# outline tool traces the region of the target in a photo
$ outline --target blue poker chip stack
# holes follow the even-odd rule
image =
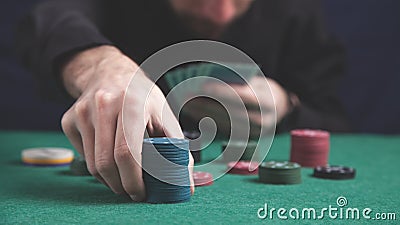
[[[184,139],[168,138],[162,137],[164,138],[150,138],[144,139],[142,153],[143,178],[146,188],[146,201],[149,203],[176,203],[189,201],[191,196],[190,185],[190,181],[188,168],[189,158],[189,141]]]

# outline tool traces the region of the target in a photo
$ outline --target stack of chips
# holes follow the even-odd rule
[[[74,157],[74,154],[72,150],[63,148],[54,148],[45,147],[41,148],[35,148],[27,149],[23,150],[21,154],[23,163],[26,165],[37,166],[65,166],[70,165],[70,164]]]
[[[314,171],[313,176],[318,178],[329,179],[343,180],[344,179],[351,179],[355,178],[356,171],[354,168],[343,166],[326,166],[322,167],[318,167],[314,168]]]
[[[211,173],[196,171],[193,173],[193,177],[194,181],[196,187],[201,186],[208,186],[213,184],[213,177]]]
[[[146,201],[149,203],[176,203],[189,201],[191,196],[189,172],[188,168],[189,158],[189,141],[184,139],[168,138],[146,138],[143,143],[142,157],[143,177],[146,188]]]
[[[260,165],[258,170],[259,174],[259,181],[263,183],[272,184],[296,184],[301,183],[301,167],[299,164],[291,162],[279,162],[271,161],[269,162],[265,162]]]
[[[237,162],[233,161],[233,162],[228,163],[228,173],[232,174],[247,175],[257,175],[258,173],[258,163],[256,162],[241,161]]]
[[[87,164],[85,160],[82,156],[78,155],[80,156],[73,158],[75,159],[71,162],[70,169],[71,173],[77,176],[91,176],[91,175],[87,168]]]
[[[312,167],[323,166],[327,165],[328,161],[329,152],[330,146],[330,136],[329,132],[324,131],[320,130],[291,130],[291,148],[290,161],[299,163],[302,167]]]
[[[254,154],[257,146],[257,142],[255,141],[231,141],[228,147],[228,142],[223,142],[222,145],[223,162],[228,163],[234,161],[242,160],[243,161],[251,161]]]
[[[201,142],[199,138],[201,134],[200,132],[196,131],[183,131],[184,136],[188,139],[189,139],[189,148],[192,155],[195,163],[199,163],[201,160],[201,150],[202,150],[201,146]]]

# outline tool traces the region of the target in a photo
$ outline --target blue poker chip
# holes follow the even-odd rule
[[[157,167],[161,165],[150,165],[145,163],[154,163],[160,162],[163,165],[167,162],[169,162],[182,165],[187,165],[188,161],[189,163],[188,155],[186,158],[182,157],[171,157],[163,155],[143,155],[144,158],[146,158],[141,161],[146,164],[145,165],[146,169],[148,167],[155,166]],[[159,161],[164,161],[162,162]]]
[[[160,155],[160,154],[166,157],[181,157],[186,158],[189,154],[190,153],[186,150],[182,151],[181,150],[169,151],[157,151],[153,149],[146,149],[144,148],[142,152],[142,154],[146,154],[150,156],[155,155]],[[157,150],[159,150],[158,148]]]
[[[150,138],[144,139],[142,153],[143,178],[146,189],[146,201],[149,203],[176,203],[189,201],[191,197],[189,172],[187,167],[189,163],[189,141],[184,139],[170,138],[163,137],[161,138]]]
[[[172,185],[171,183],[175,182],[176,181],[182,182],[182,184],[179,186],[186,186],[190,184],[191,183],[183,183],[185,182],[190,182],[189,177],[176,174],[175,175],[167,174],[163,173],[165,174],[156,174],[158,175],[157,178],[152,177],[154,176],[149,175],[143,179],[149,182],[157,183],[157,184],[162,186],[169,187]],[[175,183],[173,184],[174,186],[175,184]]]
[[[171,138],[163,137],[158,137],[156,138],[148,138],[144,139],[144,144],[161,145],[171,145],[171,144],[176,146],[177,145],[184,145],[189,144],[189,141],[186,139]]]
[[[171,195],[167,194],[159,197],[152,196],[147,198],[147,202],[150,203],[154,204],[165,203],[180,203],[187,202],[189,201],[191,196],[190,194],[180,195]]]
[[[182,168],[187,168],[187,167],[189,163],[188,161],[171,161],[167,160],[169,161],[163,161],[163,164],[170,164],[169,166],[157,166],[157,165],[145,166],[144,170],[155,171],[153,170],[161,171],[161,169],[159,168],[164,168],[162,171],[172,172],[174,171],[178,172],[182,170]],[[144,165],[148,164],[149,163],[151,164],[157,162],[154,160],[150,161],[143,161]],[[167,170],[166,167],[167,167],[169,168]],[[161,164],[157,164],[159,165]]]

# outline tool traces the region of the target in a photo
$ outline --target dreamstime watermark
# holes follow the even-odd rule
[[[274,220],[272,219],[289,220],[289,219],[296,220],[319,220],[327,218],[335,220],[358,220],[362,219],[373,220],[397,220],[396,213],[392,212],[376,212],[372,209],[368,207],[367,208],[347,207],[348,203],[347,199],[343,196],[339,196],[336,201],[336,205],[330,205],[327,207],[317,209],[312,207],[304,208],[269,208],[269,206],[266,202],[263,207],[259,208],[257,211],[257,215],[259,219],[267,219]]]

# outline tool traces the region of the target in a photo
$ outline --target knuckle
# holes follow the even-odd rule
[[[61,122],[61,126],[65,134],[66,133],[70,133],[73,125],[73,121],[71,119],[70,114],[69,112],[71,111],[67,111],[62,117]]]
[[[102,158],[98,158],[100,159],[96,159],[95,163],[95,167],[99,174],[105,174],[109,172],[112,168],[113,162],[109,160]]]
[[[166,101],[165,97],[162,91],[158,86],[154,84],[154,85],[151,90],[150,93],[150,97],[162,102]]]
[[[124,161],[128,160],[132,158],[132,155],[127,144],[126,143],[115,147],[114,152],[114,156],[115,160],[120,161]]]
[[[118,100],[120,98],[121,94],[122,93],[116,93],[104,90],[97,90],[95,93],[94,97],[97,108],[101,110],[105,108],[113,106]]]
[[[95,177],[100,177],[100,175],[96,168],[94,164],[89,164],[88,162],[87,167],[87,168],[90,174]]]
[[[74,106],[74,110],[75,114],[79,117],[83,117],[84,118],[88,115],[89,109],[89,102],[86,100],[80,100],[76,102]]]

